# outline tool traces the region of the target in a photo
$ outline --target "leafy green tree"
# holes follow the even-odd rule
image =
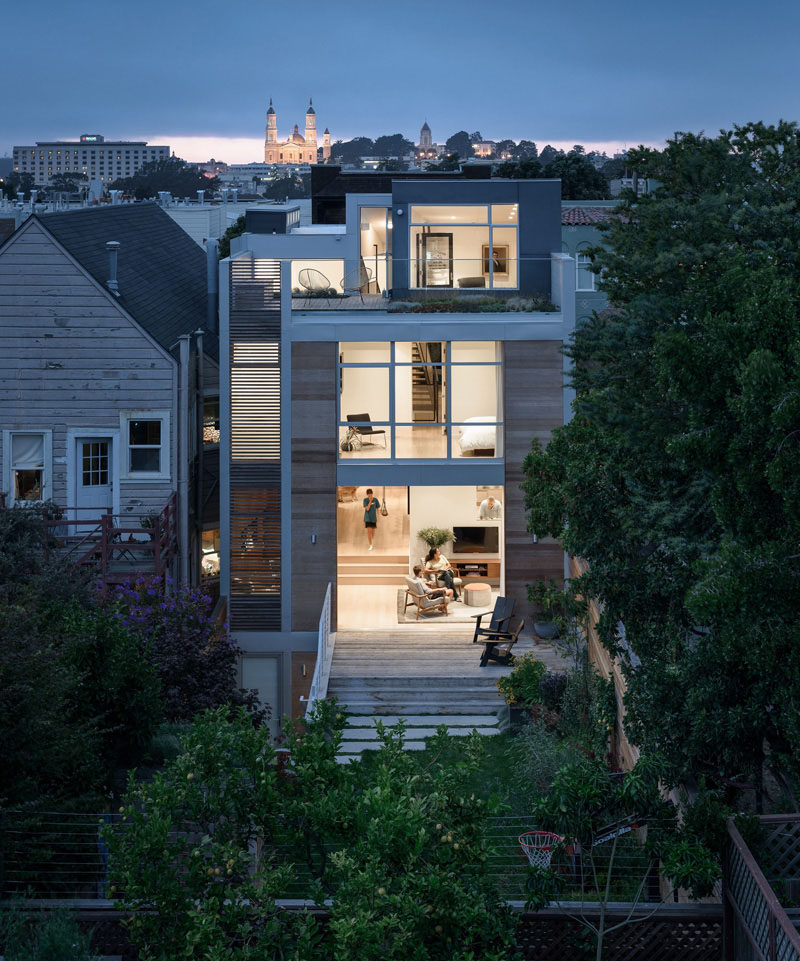
[[[436,171],[451,171],[458,170],[461,162],[458,155],[454,153],[446,155],[439,163],[429,165],[428,169]]]
[[[516,178],[556,178],[562,181],[562,200],[604,199],[609,196],[608,183],[604,175],[597,170],[589,158],[578,152],[572,151],[566,154],[554,154],[546,162],[542,159],[546,155],[544,150],[540,159],[530,158],[517,162],[508,161],[494,168],[494,176]]]
[[[545,452],[535,446],[525,462],[525,493],[531,531],[559,536],[568,552],[588,559],[591,570],[572,587],[603,604],[599,633],[610,651],[622,654],[628,684],[625,726],[634,742],[665,755],[680,772],[706,775],[712,787],[738,778],[755,783],[760,804],[767,768],[789,798],[796,797],[794,780],[800,772],[796,694],[800,670],[797,545],[800,541],[800,431],[800,344],[798,340],[800,227],[794,212],[800,199],[800,149],[795,125],[753,123],[713,137],[678,133],[662,153],[642,148],[629,153],[628,163],[663,185],[645,198],[626,197],[593,258],[613,308],[579,328],[568,351],[574,365],[575,419],[556,431]],[[621,649],[616,627],[624,622],[627,646]]]
[[[243,234],[246,229],[246,216],[243,214],[238,217],[226,230],[219,239],[218,250],[218,256],[220,260],[224,259],[230,256],[230,250],[231,240]]]
[[[542,164],[545,165],[549,163],[564,152],[559,150],[548,144],[539,152],[539,159]]]
[[[577,908],[565,908],[565,914],[581,922],[592,940],[594,958],[601,961],[607,936],[620,927],[637,922],[632,913],[617,923],[609,923],[607,912],[611,901],[626,900],[636,907],[647,897],[649,878],[661,862],[678,885],[689,889],[695,897],[709,895],[721,871],[719,859],[695,832],[699,818],[690,819],[685,828],[680,826],[676,810],[663,800],[660,785],[662,772],[658,761],[641,758],[632,771],[624,775],[611,775],[603,763],[586,759],[569,764],[558,771],[549,790],[533,803],[534,823],[566,839],[556,854],[557,860],[569,852],[571,864],[568,880],[556,868],[533,870],[531,880],[535,907],[557,898],[579,903]],[[631,827],[647,828],[644,844],[636,840]],[[720,808],[713,827],[716,835],[727,811]],[[585,908],[591,903],[591,917]]]
[[[77,192],[81,186],[86,186],[87,182],[87,175],[76,171],[75,172],[61,173],[54,175],[50,180],[50,191],[73,193]]]
[[[219,188],[218,178],[207,178],[196,166],[176,157],[171,157],[146,163],[131,177],[117,179],[110,186],[132,195],[137,199],[147,199],[156,196],[159,191],[167,191],[177,197],[194,197],[198,189],[212,192]]]
[[[374,155],[381,157],[392,157],[401,158],[413,152],[414,148],[414,144],[400,134],[378,136],[374,143]]]
[[[30,199],[30,191],[36,187],[34,176],[30,173],[26,172],[11,171],[5,179],[6,184],[12,186],[16,192],[23,200]]]
[[[445,143],[445,148],[446,154],[456,154],[463,160],[467,160],[472,157],[473,152],[472,147],[472,141],[469,133],[465,130],[461,130],[450,136]]]
[[[265,198],[281,201],[302,198],[310,196],[310,178],[306,175],[290,175],[290,176],[278,178],[267,185],[264,194]]]
[[[372,156],[375,152],[375,143],[371,138],[365,137],[357,137],[347,141],[337,141],[332,145],[331,154],[333,160],[340,163],[355,163],[359,162],[361,157],[366,156]]]
[[[371,762],[344,766],[337,763],[345,717],[328,701],[302,727],[290,726],[285,737],[291,763],[278,762],[267,730],[253,726],[244,710],[232,717],[221,709],[199,716],[183,739],[183,753],[149,784],[131,783],[122,811],[123,825],[107,832],[111,853],[110,872],[126,910],[132,914],[131,933],[144,961],[171,961],[178,954],[208,958],[283,957],[303,961],[406,961],[461,961],[481,957],[494,961],[507,958],[513,934],[513,917],[499,902],[488,876],[485,825],[491,807],[467,793],[466,783],[476,764],[477,739],[467,744],[456,766],[440,759],[449,740],[443,731],[431,744],[432,761],[422,772],[403,748],[403,731],[379,731],[381,750]],[[321,931],[310,914],[279,912],[274,901],[291,890],[315,900],[331,899],[329,924]]]

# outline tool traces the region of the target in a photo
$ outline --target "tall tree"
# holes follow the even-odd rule
[[[347,141],[336,141],[332,146],[331,154],[334,160],[341,163],[356,163],[364,156],[373,156],[375,149],[375,145],[372,139],[367,137],[357,137]]]
[[[610,651],[618,652],[617,623],[622,620],[634,658],[627,658],[626,726],[634,742],[664,753],[679,769],[703,773],[720,785],[742,776],[761,787],[767,765],[793,803],[800,766],[797,692],[800,681],[800,618],[796,601],[800,593],[800,429],[800,285],[797,268],[800,261],[800,150],[796,125],[782,122],[774,127],[755,122],[712,138],[680,132],[661,153],[639,147],[628,156],[632,167],[663,185],[646,198],[626,197],[593,258],[613,309],[578,329],[568,352],[574,363],[575,417],[556,432],[546,451],[533,450],[526,461],[526,499],[532,531],[558,535],[570,553],[588,558],[591,569],[574,587],[604,603],[599,632]]]
[[[379,136],[374,143],[374,154],[380,157],[386,158],[391,157],[402,158],[414,152],[414,144],[397,132],[396,134]]]
[[[469,134],[465,130],[461,130],[449,137],[445,144],[445,150],[447,154],[457,154],[463,161],[472,157],[472,141]]]
[[[196,166],[176,157],[171,157],[144,164],[140,170],[130,177],[118,179],[112,183],[111,187],[133,195],[138,199],[147,199],[155,196],[160,191],[167,191],[178,197],[194,197],[196,190],[215,191],[219,184],[218,178],[207,178]]]

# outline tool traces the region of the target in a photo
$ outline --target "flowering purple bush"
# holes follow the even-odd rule
[[[117,586],[105,602],[147,650],[160,678],[167,719],[173,721],[188,721],[201,711],[227,704],[246,707],[258,721],[264,721],[270,712],[260,706],[255,691],[245,691],[238,686],[238,662],[242,651],[229,637],[226,625],[218,625],[211,616],[212,601],[201,589],[178,586],[167,580],[139,575],[136,580]]]

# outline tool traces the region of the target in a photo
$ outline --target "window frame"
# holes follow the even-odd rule
[[[171,413],[167,410],[140,410],[120,412],[121,463],[120,479],[129,481],[158,482],[169,481],[171,477],[171,460],[170,456],[171,446]],[[159,471],[138,471],[130,469],[130,421],[161,421],[160,466]]]
[[[11,428],[3,431],[3,470],[2,485],[8,506],[34,504],[53,499],[53,482],[52,429],[34,428]],[[15,468],[12,462],[12,439],[13,435],[41,435],[43,440],[43,460],[42,497],[40,501],[15,500],[14,495],[14,472]]]
[[[596,292],[597,275],[588,268],[593,262],[587,253],[586,249],[576,250],[575,256],[576,274],[575,286],[576,292]],[[580,285],[582,275],[588,275],[591,279],[591,286],[586,287]]]

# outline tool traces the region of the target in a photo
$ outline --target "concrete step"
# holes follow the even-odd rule
[[[338,586],[349,585],[358,585],[367,587],[376,585],[395,586],[399,588],[405,586],[402,580],[403,575],[407,574],[407,570],[403,568],[402,572],[374,573],[338,573],[337,578]]]
[[[365,546],[363,554],[341,555],[337,558],[337,563],[339,567],[344,567],[353,564],[362,564],[367,563],[371,565],[384,564],[399,564],[408,565],[408,554],[390,554],[367,551]]]
[[[341,564],[337,565],[337,573],[339,577],[351,574],[390,574],[401,577],[408,572],[408,560],[404,562],[374,563],[364,562]]]
[[[385,693],[396,691],[441,691],[446,690],[459,693],[492,691],[496,693],[497,676],[487,675],[486,679],[471,677],[441,676],[437,675],[397,676],[389,675],[380,677],[350,676],[335,675],[329,678],[329,691],[378,691]],[[476,648],[476,661],[478,653]]]
[[[378,731],[367,729],[346,729],[343,733],[343,741],[349,743],[362,741],[367,742],[373,742],[378,741]],[[436,727],[409,729],[408,734],[415,739],[433,737],[436,733]],[[474,728],[462,727],[448,727],[448,733],[452,736],[468,736]],[[498,726],[477,728],[478,733],[488,736],[500,733]]]
[[[363,740],[365,741],[358,741],[348,742],[347,746],[349,758],[356,756],[365,750],[375,750],[379,749],[379,745],[374,741]],[[404,745],[404,750],[415,751],[421,751],[425,750],[426,746],[425,742],[420,740],[406,741]],[[337,761],[341,757],[347,756],[342,752],[337,757]]]
[[[410,730],[417,727],[436,727],[442,724],[457,727],[490,727],[499,723],[499,717],[491,714],[483,713],[470,715],[450,714],[396,715],[368,716],[349,715],[348,720],[348,726],[352,728],[371,728],[379,719],[385,727],[394,727],[402,719]]]
[[[399,700],[382,703],[378,700],[362,701],[338,701],[339,707],[351,717],[358,715],[373,717],[373,716],[398,715],[405,716],[417,714],[450,715],[456,713],[462,708],[465,713],[476,714],[496,713],[500,717],[505,710],[504,702],[498,699],[497,707],[487,701],[472,701],[459,703],[431,700],[424,702],[404,702]]]

